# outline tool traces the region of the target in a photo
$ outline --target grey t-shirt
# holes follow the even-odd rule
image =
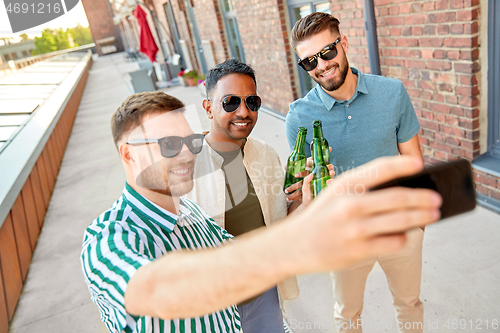
[[[243,148],[239,150],[227,152],[216,151],[223,157],[224,161],[222,167],[225,175],[226,183],[226,200],[225,223],[225,229],[235,237],[266,225],[265,224],[261,208],[260,203],[256,195],[255,190],[246,170],[243,165],[243,161],[239,156]]]
[[[236,237],[245,233],[259,228],[265,226],[262,210],[254,188],[250,178],[244,167],[241,156],[245,142],[240,149],[227,152],[217,151],[218,154],[223,157],[224,161],[222,165],[222,170],[224,171],[226,183],[226,194],[225,229],[231,234]],[[263,294],[259,294],[238,304],[243,305],[248,304]]]

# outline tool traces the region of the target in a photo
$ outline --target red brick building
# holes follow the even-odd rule
[[[473,161],[477,191],[481,203],[500,212],[500,104],[498,98],[500,90],[500,23],[493,19],[500,17],[500,3],[495,0],[374,0],[381,71],[384,76],[400,79],[409,93],[421,124],[420,141],[426,162],[433,163],[463,158]],[[348,55],[351,65],[366,73],[370,72],[363,6],[363,0],[333,0],[329,1],[293,0],[149,0],[145,3],[155,10],[166,36],[171,36],[167,42],[173,52],[181,53],[197,71],[206,72],[208,64],[219,63],[230,57],[236,57],[251,65],[256,70],[259,92],[266,108],[285,115],[291,102],[303,96],[312,86],[308,75],[297,68],[295,55],[288,45],[289,33],[297,20],[313,11],[329,11],[341,21],[341,33],[348,37],[350,47]]]
[[[96,45],[96,49],[99,55],[117,52],[118,51],[123,51],[123,48],[113,21],[113,16],[110,4],[107,0],[81,0],[84,7],[92,34],[94,40]]]

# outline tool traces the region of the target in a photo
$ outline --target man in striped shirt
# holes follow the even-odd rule
[[[147,92],[131,95],[118,109],[112,117],[112,133],[127,175],[127,181],[121,197],[86,229],[81,256],[81,265],[92,299],[98,307],[102,319],[110,332],[241,332],[240,318],[235,304],[262,292],[293,275],[344,268],[375,253],[396,251],[406,243],[404,233],[408,228],[426,225],[438,219],[441,200],[438,194],[430,190],[393,188],[351,196],[350,188],[370,188],[393,178],[411,175],[423,169],[422,162],[409,157],[378,160],[364,167],[377,170],[376,176],[361,177],[354,171],[337,178],[304,210],[288,218],[286,223],[281,223],[243,235],[238,241],[226,242],[233,237],[218,226],[192,201],[179,197],[191,190],[195,155],[200,153],[204,137],[193,133],[182,112],[174,111],[184,106],[180,101],[161,92]]]
[[[233,237],[218,226],[192,201],[178,198],[192,188],[192,175],[196,153],[202,149],[203,135],[194,134],[181,111],[170,111],[183,108],[183,103],[163,92],[137,94],[129,97],[112,117],[112,133],[127,173],[127,181],[122,195],[111,208],[99,216],[87,229],[85,234],[81,262],[92,299],[98,306],[102,318],[110,332],[240,332],[240,319],[234,304],[221,310],[193,318],[165,320],[148,316],[134,316],[128,313],[125,295],[128,283],[138,269],[171,251],[216,247]],[[155,144],[150,139],[165,138]]]

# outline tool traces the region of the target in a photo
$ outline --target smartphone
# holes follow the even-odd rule
[[[475,189],[472,176],[472,169],[469,161],[463,160],[448,162],[428,167],[418,174],[390,181],[374,188],[371,190],[377,190],[397,186],[413,188],[424,188],[431,189],[437,192],[442,196],[443,202],[440,209],[441,213],[441,220],[449,217],[468,212],[474,209],[476,205]]]

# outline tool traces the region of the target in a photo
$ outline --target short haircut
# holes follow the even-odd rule
[[[257,87],[254,70],[248,65],[239,61],[239,60],[232,58],[233,59],[228,59],[208,71],[205,81],[207,94],[207,99],[211,94],[214,89],[218,81],[223,77],[227,75],[234,74],[242,74],[250,76],[253,80]]]
[[[303,41],[323,31],[328,29],[332,34],[336,33],[340,35],[339,24],[340,26],[340,21],[336,18],[330,14],[325,13],[321,12],[315,12],[304,17],[297,21],[294,26],[292,30],[290,40],[290,44],[295,51],[298,44]]]
[[[183,108],[184,104],[176,98],[160,91],[154,91],[150,92],[144,92],[133,94],[126,99],[115,112],[111,119],[111,129],[114,142],[118,149],[118,144],[125,134],[142,124],[143,117],[149,114],[162,113]]]

